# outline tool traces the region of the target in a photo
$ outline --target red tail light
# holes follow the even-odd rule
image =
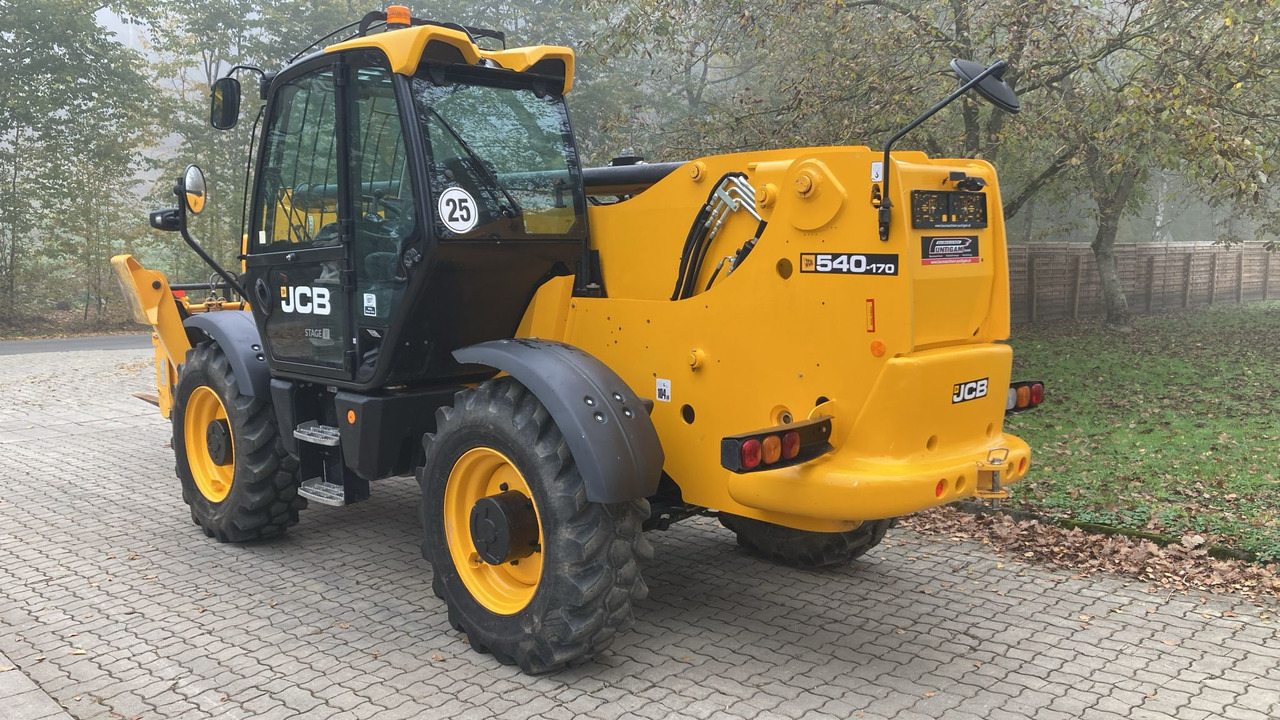
[[[753,438],[742,443],[741,450],[741,465],[745,468],[752,469],[760,465],[762,458],[762,445],[760,441]]]
[[[798,432],[792,431],[783,435],[782,440],[782,457],[788,460],[793,459],[799,454],[800,446],[800,437]]]
[[[1037,380],[1011,382],[1007,395],[1006,412],[1014,413],[1035,408],[1043,402],[1045,389],[1044,382]]]
[[[815,418],[762,429],[722,438],[720,444],[721,466],[735,473],[771,471],[811,461],[834,450],[830,442],[832,418],[824,415]]]

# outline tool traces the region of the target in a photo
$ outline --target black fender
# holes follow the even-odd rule
[[[664,456],[658,435],[644,403],[617,374],[597,358],[576,347],[558,342],[524,339],[510,339],[485,342],[456,350],[452,356],[461,363],[482,364],[509,374],[531,391],[547,409],[564,436],[584,481],[588,500],[599,503],[614,503],[646,498],[656,494],[663,467]]]
[[[198,330],[209,336],[228,357],[241,392],[250,396],[270,397],[270,376],[258,329],[251,313],[243,311],[219,311],[192,315],[183,321],[185,327]]]

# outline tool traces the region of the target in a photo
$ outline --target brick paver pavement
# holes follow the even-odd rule
[[[652,593],[637,609],[638,622],[598,661],[548,677],[531,678],[471,651],[430,590],[431,568],[419,557],[415,482],[400,478],[375,485],[372,500],[349,508],[311,507],[285,539],[251,546],[218,545],[191,524],[173,472],[168,423],[129,393],[148,390],[153,377],[147,351],[103,351],[0,357],[0,653],[76,718],[523,718],[827,717],[848,718],[1280,718],[1280,637],[1269,612],[1233,598],[1170,595],[1106,576],[1083,579],[1001,558],[977,543],[947,543],[899,529],[864,561],[844,570],[816,573],[780,568],[744,554],[714,521],[701,518],[652,535],[657,557],[643,569]]]

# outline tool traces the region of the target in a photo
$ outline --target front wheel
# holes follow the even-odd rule
[[[896,523],[896,519],[866,521],[852,531],[829,533],[800,530],[730,514],[721,514],[719,519],[722,525],[735,533],[739,545],[772,561],[793,567],[813,569],[847,565],[880,543],[888,529]]]
[[[603,650],[633,619],[632,603],[648,594],[637,562],[653,555],[640,530],[649,513],[647,500],[602,505],[586,499],[585,485],[562,434],[543,405],[526,387],[506,376],[458,393],[453,407],[437,410],[437,432],[424,437],[425,466],[417,472],[422,491],[419,512],[424,528],[423,556],[433,565],[433,591],[447,603],[451,626],[466,633],[472,647],[531,674],[550,671]]]
[[[215,343],[206,341],[192,349],[181,367],[171,414],[177,475],[181,481],[184,501],[189,505],[192,519],[207,535],[221,542],[244,542],[278,535],[297,522],[305,500],[297,495],[298,481],[294,463],[280,441],[271,404],[267,399],[243,394],[226,355]]]

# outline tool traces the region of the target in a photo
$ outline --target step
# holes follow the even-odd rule
[[[298,426],[293,432],[294,437],[305,442],[326,446],[335,447],[340,444],[340,430],[334,426],[323,425],[316,421],[309,421]]]
[[[340,507],[345,505],[345,494],[343,486],[327,482],[320,478],[316,478],[303,482],[299,488],[298,493],[309,500],[326,505]]]

